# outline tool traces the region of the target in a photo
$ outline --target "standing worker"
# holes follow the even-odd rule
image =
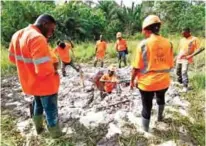
[[[72,42],[68,43],[63,42],[59,41],[57,43],[58,47],[55,49],[55,53],[56,55],[57,53],[60,58],[62,63],[61,64],[62,75],[65,77],[66,75],[66,71],[65,69],[67,65],[69,65],[73,68],[78,72],[81,70],[75,66],[70,56],[70,50],[74,53],[72,48],[74,47]]]
[[[170,84],[170,76],[169,72],[173,65],[173,54],[172,45],[169,40],[159,35],[160,25],[161,27],[161,21],[158,16],[154,15],[150,15],[143,20],[142,31],[146,39],[141,42],[136,51],[136,56],[134,61],[132,65],[133,67],[131,81],[130,86],[132,90],[134,86],[134,81],[136,77],[138,87],[141,94],[142,104],[142,124],[144,131],[149,131],[150,116],[151,118],[152,101],[156,93],[156,97],[158,106],[158,116],[157,121],[161,121],[163,117],[163,112],[165,104],[165,94]]]
[[[126,56],[128,54],[128,50],[126,40],[122,38],[122,33],[120,32],[119,31],[116,35],[117,40],[115,46],[116,51],[118,52],[118,56],[119,68],[121,68],[121,63],[123,59],[123,61],[125,66],[127,65]]]
[[[24,92],[29,95],[34,95],[33,108],[33,114],[32,118],[36,129],[37,134],[42,133],[44,129],[43,126],[43,109],[46,114],[47,126],[50,133],[53,138],[58,137],[62,135],[58,122],[58,115],[57,98],[60,80],[58,74],[55,70],[53,64],[47,40],[49,38],[52,36],[56,26],[56,21],[51,15],[43,14],[38,17],[34,24],[30,25],[27,27],[16,32],[12,37],[9,49],[9,60],[17,66],[17,71],[20,83]]]
[[[179,53],[177,57],[177,62],[176,73],[178,77],[178,82],[184,86],[183,88],[183,92],[187,92],[188,90],[188,69],[189,63],[192,63],[193,61],[192,54],[199,51],[200,43],[199,39],[198,38],[191,35],[190,28],[184,28],[182,32],[182,34],[184,38],[181,39],[179,45]]]
[[[107,46],[107,45],[103,37],[103,35],[100,35],[100,40],[98,40],[96,44],[96,46],[95,50],[96,48],[95,53],[96,55],[94,63],[94,67],[96,67],[98,61],[101,61],[101,67],[103,67],[104,63],[104,58]]]

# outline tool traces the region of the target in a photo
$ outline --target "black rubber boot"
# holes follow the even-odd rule
[[[163,115],[164,107],[166,106],[162,105],[158,105],[158,114],[157,119],[158,121],[162,121],[163,119]]]
[[[146,118],[142,117],[142,126],[144,131],[148,132],[149,128],[149,126],[150,120],[148,119],[144,119]]]

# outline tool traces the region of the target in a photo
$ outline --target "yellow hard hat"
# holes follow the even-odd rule
[[[155,15],[151,15],[147,16],[144,20],[142,25],[142,29],[144,29],[149,26],[156,23],[161,23],[161,21],[159,17]]]
[[[109,68],[110,71],[116,71],[116,69],[115,65],[110,65]]]
[[[122,37],[122,33],[121,32],[117,32],[116,37],[117,38],[118,38]]]

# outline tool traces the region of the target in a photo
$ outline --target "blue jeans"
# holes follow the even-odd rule
[[[119,54],[118,58],[119,62],[119,68],[121,68],[121,64],[122,60],[123,60],[125,67],[127,65],[126,60],[126,55],[125,51],[120,51],[118,52]]]
[[[58,115],[57,98],[57,94],[52,94],[54,95],[42,96],[34,96],[33,107],[33,112],[34,116],[41,115],[43,114],[43,110],[45,111],[46,115],[47,125],[50,127],[56,126],[58,122]]]

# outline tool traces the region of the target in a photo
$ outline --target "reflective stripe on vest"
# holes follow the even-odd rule
[[[148,65],[147,52],[146,43],[144,43],[141,48],[143,61],[144,66],[143,69],[140,69],[140,72],[144,74],[148,73],[149,72],[163,73],[163,72],[167,73],[171,71],[171,69],[167,69],[157,70],[151,70],[147,71]]]
[[[44,63],[50,61],[50,58],[48,56],[39,58],[37,59],[26,58],[21,56],[22,55],[16,55],[12,53],[8,54],[11,56],[13,56],[17,59],[15,60],[22,61],[25,63],[32,63],[36,65]]]

